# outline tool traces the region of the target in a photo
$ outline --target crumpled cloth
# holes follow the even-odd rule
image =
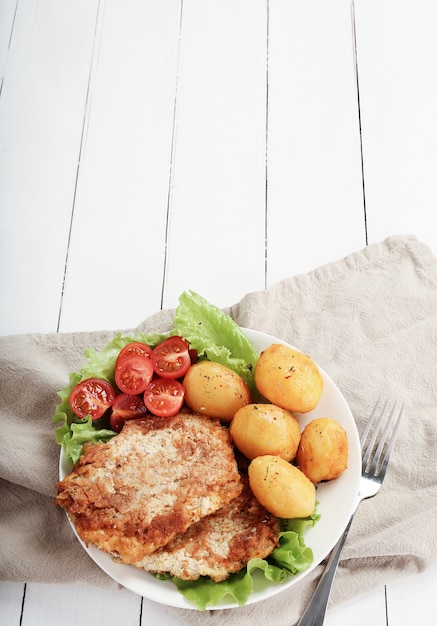
[[[332,606],[403,575],[419,572],[437,561],[435,534],[437,518],[437,395],[435,391],[437,331],[437,261],[428,247],[412,236],[394,236],[311,272],[283,280],[267,290],[248,294],[227,310],[241,326],[266,332],[292,344],[311,356],[336,383],[349,404],[360,432],[375,402],[380,395],[405,403],[405,414],[387,475],[379,495],[360,504],[344,549],[331,596]],[[59,449],[54,440],[53,409],[58,399],[55,392],[66,385],[69,372],[81,368],[84,349],[90,346],[100,348],[117,332],[113,330],[92,333],[36,334],[0,337],[0,581],[84,583],[111,589],[119,588],[84,552],[74,535],[63,512],[53,504],[58,471]],[[323,569],[322,564],[292,588],[259,603],[236,609],[198,611],[186,609],[171,609],[181,622],[193,625],[261,626],[267,623],[286,626],[296,622],[307,603]],[[166,330],[172,325],[172,311],[160,311],[130,331]]]

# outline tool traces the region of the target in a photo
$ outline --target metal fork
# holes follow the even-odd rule
[[[390,413],[378,444],[376,443],[378,435],[383,425],[388,402],[385,402],[368,443],[366,443],[381,401],[377,400],[368,422],[361,436],[360,441],[362,453],[362,473],[356,507],[343,534],[333,550],[314,593],[301,618],[296,626],[322,626],[339,560],[344,545],[356,511],[362,500],[375,496],[379,490],[386,474],[387,468],[396,440],[403,412],[403,405],[400,409],[394,428],[392,426],[394,420],[396,405],[395,401]],[[387,438],[391,430],[391,439]]]

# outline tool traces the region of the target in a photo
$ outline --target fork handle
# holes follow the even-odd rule
[[[354,516],[353,514],[343,534],[333,549],[324,571],[314,592],[300,620],[296,626],[322,626],[327,608],[333,582],[337,569],[341,553],[347,537]]]

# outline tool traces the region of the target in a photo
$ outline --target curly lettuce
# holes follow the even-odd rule
[[[102,428],[101,422],[93,423],[90,415],[82,419],[76,416],[72,410],[69,401],[71,392],[77,383],[90,377],[101,378],[114,385],[115,360],[123,346],[134,340],[133,337],[124,337],[118,335],[100,351],[89,347],[84,354],[87,360],[79,372],[70,373],[68,384],[58,393],[61,401],[55,406],[55,413],[51,421],[57,425],[55,436],[57,443],[63,447],[68,461],[73,465],[77,462],[83,451],[83,445],[87,442],[97,443],[101,441],[106,442],[116,434],[113,430]]]
[[[179,297],[179,304],[175,311],[174,324],[176,333],[184,337],[197,352],[199,357],[223,364],[237,373],[244,379],[252,393],[256,394],[254,379],[254,370],[259,354],[253,345],[235,321],[221,309],[211,304],[198,294],[192,291],[186,291]]]
[[[174,316],[174,328],[166,334],[149,333],[126,336],[118,334],[105,346],[100,350],[90,347],[84,353],[86,360],[79,373],[70,374],[69,383],[58,394],[62,401],[56,405],[53,420],[58,426],[55,434],[56,440],[64,449],[70,464],[76,463],[83,451],[83,444],[89,441],[96,443],[100,441],[106,442],[115,435],[114,431],[101,427],[101,423],[92,423],[91,418],[79,419],[72,411],[69,402],[70,393],[76,384],[88,378],[101,378],[114,385],[115,362],[121,349],[130,342],[141,341],[153,347],[170,335],[179,335],[185,338],[197,352],[199,357],[222,363],[237,373],[245,380],[252,392],[254,397],[258,398],[254,382],[254,367],[259,355],[250,341],[233,319],[222,310],[208,302],[196,293],[191,291],[181,294]]]

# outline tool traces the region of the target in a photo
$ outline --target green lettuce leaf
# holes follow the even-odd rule
[[[55,431],[55,438],[58,444],[63,447],[69,462],[74,465],[82,454],[84,444],[88,441],[95,443],[99,441],[106,442],[116,434],[111,430],[100,427],[100,422],[94,424],[90,415],[80,420],[71,409],[69,400],[72,389],[82,380],[92,377],[102,378],[113,384],[115,361],[121,348],[133,339],[118,335],[100,351],[90,348],[85,351],[85,356],[88,360],[84,364],[80,373],[74,372],[69,374],[69,382],[58,394],[60,401],[55,408],[55,413],[52,419],[53,423],[58,425]]]
[[[279,534],[280,542],[280,546],[274,550],[270,558],[276,565],[294,575],[307,569],[313,561],[313,553],[311,548],[307,547],[302,536],[293,531],[287,531]]]
[[[153,347],[162,340],[165,336],[156,334],[147,335],[141,334],[134,336],[124,336],[117,334],[111,341],[100,350],[91,347],[85,350],[84,355],[86,360],[79,373],[75,372],[69,374],[69,382],[58,394],[61,401],[55,406],[55,414],[52,419],[53,423],[58,424],[55,433],[55,438],[58,444],[62,446],[70,463],[74,464],[82,454],[84,444],[88,441],[95,443],[99,441],[105,442],[115,435],[114,431],[102,427],[102,421],[93,422],[90,415],[83,419],[78,418],[71,409],[69,400],[72,389],[81,381],[90,378],[101,378],[114,385],[115,362],[120,351],[127,344],[134,341],[141,341]]]
[[[239,606],[243,606],[253,591],[254,585],[252,575],[256,569],[260,569],[264,574],[265,578],[271,582],[278,583],[282,583],[287,576],[286,571],[260,558],[254,558],[249,561],[246,567],[239,572],[232,575],[226,580],[218,583],[207,577],[202,577],[196,581],[186,581],[173,577],[172,580],[184,597],[193,604],[200,610],[204,610],[209,606],[215,606],[228,595],[230,600],[236,602]]]
[[[233,319],[221,309],[207,302],[204,298],[192,291],[186,291],[179,297],[179,304],[175,311],[174,324],[176,333],[184,337],[197,352],[200,358],[204,358],[225,365],[237,373],[245,380],[253,394],[257,395],[254,380],[254,369],[259,355],[252,343]]]
[[[91,347],[85,350],[84,355],[87,360],[82,367],[80,373],[80,380],[93,377],[104,379],[114,385],[115,383],[114,377],[116,360],[119,353],[123,347],[132,342],[139,341],[147,344],[152,348],[165,338],[169,336],[169,333],[160,335],[156,333],[132,335],[124,336],[119,333],[107,344],[100,350]]]
[[[84,443],[91,442],[95,444],[101,441],[106,442],[117,434],[113,431],[108,429],[96,429],[93,425],[91,415],[81,419],[75,417],[75,421],[69,422],[67,415],[59,411],[53,418],[54,423],[62,422],[62,425],[57,427],[55,433],[55,437],[58,444],[64,448],[68,461],[73,465],[77,462],[82,453]]]
[[[84,355],[87,360],[82,367],[81,372],[81,380],[93,377],[97,378],[101,378],[108,381],[113,385],[115,381],[114,380],[115,363],[120,350],[131,341],[135,341],[135,337],[124,337],[119,334],[99,351],[92,347],[85,350]]]
[[[305,530],[310,527],[313,527],[317,521],[321,518],[320,514],[317,511],[318,502],[316,502],[316,507],[312,515],[305,518],[279,519],[279,524],[281,532],[285,533],[287,531],[293,531],[301,537],[303,537]]]

